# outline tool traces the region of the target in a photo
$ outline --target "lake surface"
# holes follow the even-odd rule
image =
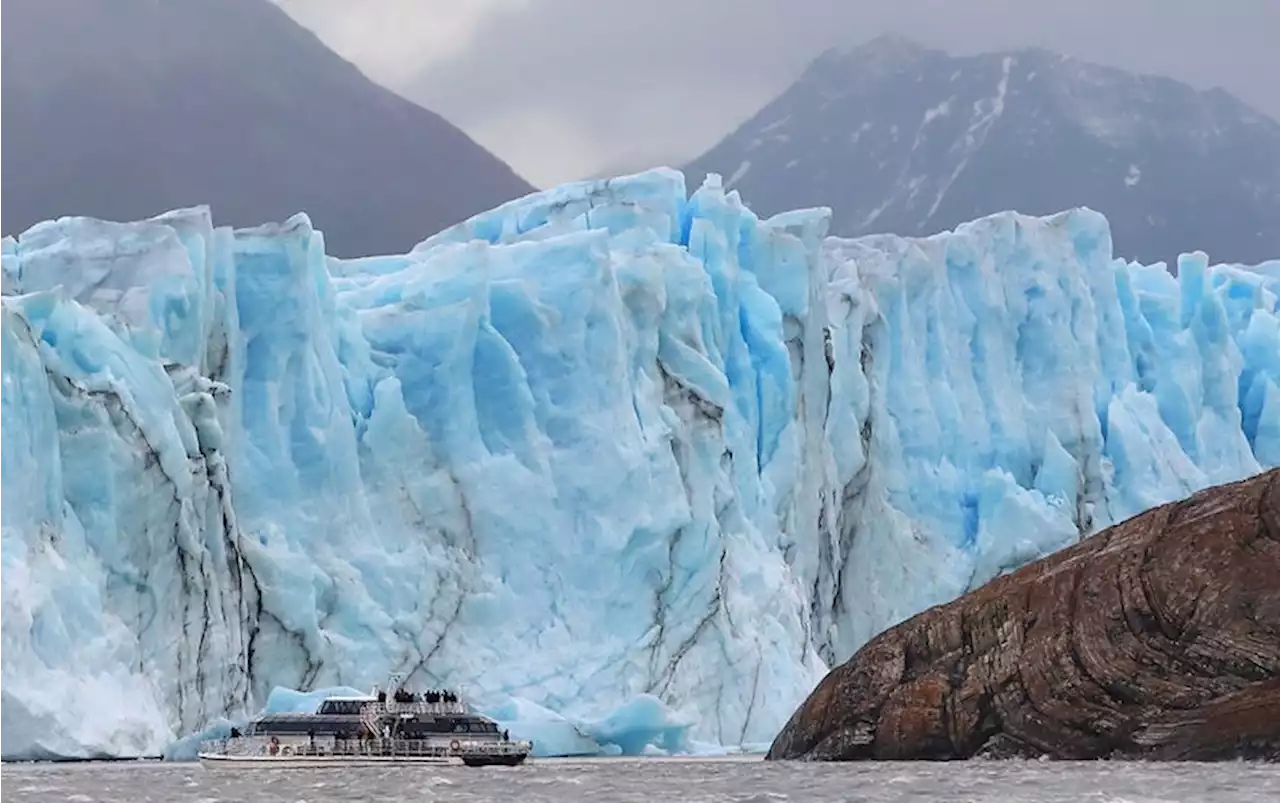
[[[417,767],[391,770],[369,769],[239,772],[232,770],[205,770],[197,764],[126,763],[3,765],[0,792],[4,802],[53,801],[72,803],[216,803],[298,803],[458,801],[566,802],[573,801],[688,801],[692,803],[762,803],[842,801],[873,803],[947,801],[1018,803],[1260,803],[1280,800],[1280,766],[1236,763],[1212,764],[1075,763],[1067,762],[869,763],[847,764],[767,763],[755,757],[723,759],[540,759],[518,768]]]

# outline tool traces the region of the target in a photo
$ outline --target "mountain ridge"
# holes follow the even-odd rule
[[[685,168],[689,173],[718,172],[763,214],[801,205],[823,204],[835,209],[831,232],[847,237],[886,231],[913,237],[948,230],[966,220],[1009,208],[1039,216],[1080,205],[1100,209],[1112,223],[1117,253],[1139,261],[1173,261],[1179,253],[1199,248],[1228,261],[1258,262],[1280,251],[1280,123],[1221,89],[1199,90],[1170,78],[1140,75],[1034,48],[957,57],[890,34],[853,48],[832,48],[817,56],[797,81]]]

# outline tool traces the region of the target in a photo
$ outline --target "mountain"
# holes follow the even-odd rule
[[[625,178],[569,184],[508,203],[426,240],[406,255],[327,261],[305,217],[253,229],[217,228],[207,206],[128,224],[66,217],[2,241],[0,478],[3,758],[155,755],[175,737],[280,700],[273,688],[368,687],[398,669],[422,685],[464,686],[478,707],[545,752],[768,742],[825,672],[885,627],[1146,508],[1280,463],[1280,265],[1209,267],[1203,255],[1185,258],[1179,274],[1111,259],[1106,220],[1081,209],[1042,219],[1003,213],[929,239],[824,239],[828,212],[813,208],[762,221],[712,180],[690,195],[679,172],[658,170]]]
[[[40,220],[70,213],[126,221],[198,202],[211,204],[228,224],[247,225],[307,211],[334,254],[351,255],[407,250],[423,238],[462,219],[532,190],[528,183],[442,118],[374,83],[267,0],[6,0],[0,56],[0,117],[3,121],[2,227],[11,235]]]
[[[832,233],[849,237],[874,232],[922,235],[949,229],[963,221],[1007,209],[1040,215],[1084,205],[1103,212],[1110,222],[1117,255],[1143,261],[1170,260],[1197,247],[1227,261],[1256,262],[1280,254],[1280,124],[1221,90],[1198,91],[1180,82],[1090,64],[1038,49],[957,58],[890,35],[853,49],[832,49],[816,59],[793,85],[717,145],[685,167],[692,176],[717,171],[763,214],[815,203],[833,207]]]

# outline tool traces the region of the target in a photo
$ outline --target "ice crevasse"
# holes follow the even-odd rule
[[[758,219],[713,176],[689,196],[681,173],[662,169],[622,178],[571,184],[511,202],[429,238],[407,255],[331,260],[306,217],[233,232],[200,206],[129,224],[63,217],[3,241],[3,683],[3,758],[154,755],[210,724],[306,700],[286,690],[368,685],[398,669],[422,686],[451,684],[543,752],[651,751],[767,742],[826,670],[884,627],[1147,507],[1280,464],[1280,264],[1211,267],[1203,253],[1181,257],[1177,272],[1113,260],[1107,221],[1085,208],[1038,219],[1005,212],[929,238],[828,239],[823,208]]]

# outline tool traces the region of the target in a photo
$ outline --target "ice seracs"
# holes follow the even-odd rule
[[[466,685],[467,698],[513,734],[569,752],[671,750],[767,742],[828,666],[889,624],[1143,508],[1280,462],[1280,264],[1210,267],[1202,254],[1183,258],[1178,275],[1113,259],[1106,220],[1085,209],[1041,219],[1003,213],[928,239],[826,239],[827,211],[815,208],[759,220],[714,176],[689,197],[679,172],[662,169],[620,179],[575,183],[517,200],[435,235],[404,256],[332,260],[306,217],[233,233],[199,207],[128,225],[62,218],[3,243],[3,757],[158,754],[177,737],[242,721],[288,689],[364,686],[399,670],[420,686]]]

